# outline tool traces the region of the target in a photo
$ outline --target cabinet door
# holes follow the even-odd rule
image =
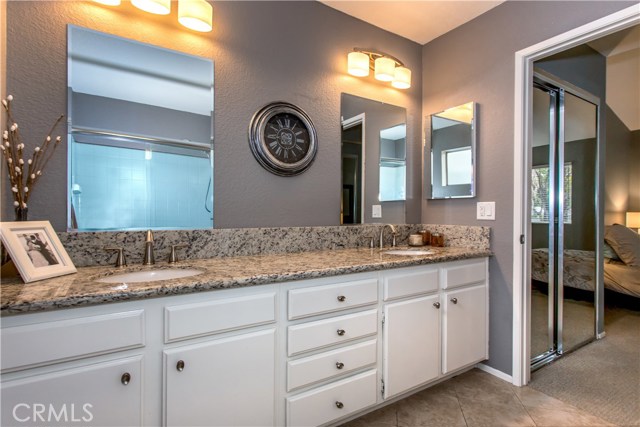
[[[111,426],[142,426],[141,396],[142,392],[142,356],[94,364],[15,380],[2,381],[2,426],[67,426],[72,425]]]
[[[268,330],[209,341],[203,343],[171,349],[164,352],[165,366],[165,425],[172,426],[274,426],[275,354],[275,329]]]
[[[384,309],[385,315],[383,349],[383,376],[385,383],[384,399],[389,398],[421,384],[425,383],[439,375],[440,337],[439,338],[440,322],[439,295],[434,295],[386,305]]]
[[[443,373],[446,374],[466,365],[486,359],[488,346],[487,317],[487,285],[473,287],[444,293],[443,348]]]

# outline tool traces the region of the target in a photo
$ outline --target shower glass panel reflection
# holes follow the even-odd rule
[[[563,354],[595,339],[596,323],[596,291],[599,287],[597,276],[597,184],[598,180],[597,157],[597,99],[572,87],[579,95],[569,92],[566,88],[539,76],[534,82],[533,97],[533,139],[531,181],[531,355],[532,367],[536,368]]]

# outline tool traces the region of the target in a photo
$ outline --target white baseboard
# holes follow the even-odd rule
[[[503,372],[482,363],[480,363],[476,365],[476,369],[477,368],[500,379],[513,384],[513,377]]]

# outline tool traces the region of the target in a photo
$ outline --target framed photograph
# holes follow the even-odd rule
[[[76,269],[52,227],[49,221],[26,221],[22,222],[0,222],[0,229],[2,242],[5,246],[24,282],[27,283],[67,274],[75,273]]]

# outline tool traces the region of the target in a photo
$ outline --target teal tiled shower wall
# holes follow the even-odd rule
[[[208,158],[153,152],[150,159],[146,159],[144,150],[122,148],[80,143],[75,143],[73,152],[72,203],[80,230],[139,229],[150,228],[195,229],[212,227],[212,201],[211,162]]]

